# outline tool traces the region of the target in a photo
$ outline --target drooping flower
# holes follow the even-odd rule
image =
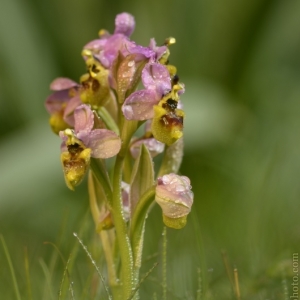
[[[45,106],[48,112],[51,116],[49,122],[52,129],[54,133],[58,134],[62,130],[74,126],[74,112],[75,108],[81,104],[79,95],[80,85],[74,81],[70,79],[66,78],[56,78],[50,85],[50,89],[55,92],[46,99]]]
[[[185,176],[180,176],[176,174],[172,173],[158,178],[157,184],[156,191],[155,201],[161,206],[163,214],[163,220],[166,226],[177,229],[179,229],[185,226],[187,217],[191,209],[193,202],[193,192],[191,191],[191,187],[189,178]]]
[[[73,190],[82,180],[89,166],[90,157],[105,159],[114,156],[119,152],[121,145],[121,140],[114,132],[106,129],[93,129],[94,125],[94,114],[88,105],[83,104],[78,106],[74,112],[74,120],[75,118],[74,130],[68,129],[59,132],[59,134],[63,141],[61,159],[63,166],[65,178],[68,187]]]

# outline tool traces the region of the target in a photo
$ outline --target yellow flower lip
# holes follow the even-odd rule
[[[86,58],[86,62],[88,73],[81,76],[80,81],[82,85],[82,89],[80,91],[80,97],[82,102],[90,105],[96,109],[107,104],[111,98],[110,93],[109,82],[108,78],[109,74],[109,71],[103,67],[97,58],[93,56],[92,51],[85,49],[82,51],[82,55]]]
[[[65,180],[67,187],[72,190],[81,183],[87,171],[89,166],[91,153],[91,149],[88,148],[84,149],[77,144],[68,146],[68,152],[62,152],[61,157],[61,161],[63,168]]]
[[[179,85],[174,85],[172,91],[161,100],[158,104],[153,107],[154,111],[154,116],[152,124],[152,132],[154,136],[157,140],[169,145],[173,144],[176,141],[183,136],[183,122],[185,114],[181,109],[177,109],[178,105],[178,96],[177,91],[181,89]]]

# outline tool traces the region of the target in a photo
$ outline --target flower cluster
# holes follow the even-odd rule
[[[140,254],[143,238],[143,225],[154,198],[162,208],[164,222],[167,226],[178,229],[183,227],[193,202],[189,178],[176,175],[181,162],[183,149],[183,124],[185,116],[180,99],[185,90],[184,84],[179,81],[176,67],[169,64],[170,46],[175,43],[175,38],[168,38],[161,46],[157,46],[156,41],[152,38],[148,46],[142,46],[129,39],[135,28],[134,17],[127,13],[120,13],[115,20],[115,29],[112,35],[107,30],[100,30],[98,38],[88,43],[83,47],[82,54],[86,67],[86,72],[80,78],[79,83],[67,78],[56,78],[49,87],[53,92],[47,99],[45,105],[50,115],[50,124],[52,129],[61,139],[61,158],[66,184],[72,191],[82,180],[89,171],[89,191],[91,203],[91,209],[98,231],[113,229],[117,238],[123,264],[133,261],[135,266],[139,265]],[[135,272],[129,273],[124,266],[123,283],[124,299],[130,298],[127,289],[131,291]],[[164,152],[156,181],[153,158]],[[113,156],[111,173],[104,160]],[[141,136],[135,136],[142,124],[145,128]],[[129,247],[128,240],[132,243]]]

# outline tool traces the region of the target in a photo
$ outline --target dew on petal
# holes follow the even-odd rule
[[[129,61],[128,63],[128,67],[133,67],[134,65],[134,61]]]
[[[126,118],[131,119],[133,116],[134,115],[132,107],[127,105],[128,106],[123,106],[123,112]]]

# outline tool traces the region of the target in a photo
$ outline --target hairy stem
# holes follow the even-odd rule
[[[113,186],[112,209],[113,216],[118,244],[120,250],[121,264],[121,276],[123,287],[123,298],[126,299],[130,297],[132,291],[133,285],[133,265],[132,250],[130,244],[129,237],[127,231],[127,226],[124,218],[123,211],[122,199],[121,194],[121,188],[122,172],[123,162],[124,158],[118,155],[116,160],[114,172]]]
[[[133,267],[133,259],[132,250],[129,238],[126,221],[125,222],[123,211],[123,207],[121,191],[122,172],[123,170],[124,161],[128,148],[129,143],[132,136],[136,129],[137,125],[137,121],[126,121],[122,115],[122,119],[120,121],[122,129],[121,132],[122,146],[120,151],[116,158],[113,177],[112,211],[116,233],[117,241],[120,253],[121,263],[121,278],[123,286],[123,299],[128,299],[132,293],[136,279],[134,276]]]

